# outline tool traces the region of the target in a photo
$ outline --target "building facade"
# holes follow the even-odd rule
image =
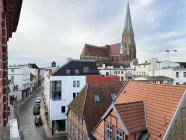
[[[21,65],[23,66],[19,65],[16,66],[12,65],[14,66],[9,66],[8,69],[8,79],[13,81],[14,85],[16,86],[17,92],[16,90],[16,95],[15,97],[17,101],[22,101],[24,100],[29,96],[30,92],[30,70],[28,66],[26,65]]]
[[[116,98],[117,94],[121,89],[124,85],[125,82],[117,81],[106,81],[108,79],[105,79],[105,81],[94,82],[87,83],[85,86],[74,100],[69,104],[68,109],[67,115],[68,117],[68,138],[71,140],[77,139],[82,140],[86,140],[91,139],[90,133],[99,121],[101,117],[114,99]],[[97,113],[95,114],[97,115],[93,115],[93,112]]]
[[[4,126],[6,126],[6,125],[8,118],[10,107],[9,109],[8,102],[7,84],[8,74],[8,48],[7,43],[12,36],[12,33],[16,31],[18,25],[21,8],[22,4],[22,0],[11,1],[5,0],[0,0],[0,24],[0,48],[0,71],[0,135],[1,137],[3,125]]]
[[[184,121],[186,117],[185,109],[186,97],[185,86],[178,86],[158,84],[154,84],[142,82],[128,81],[125,86],[120,92],[114,101],[107,110],[101,118],[99,122],[91,133],[96,140],[107,139],[105,140],[117,139],[122,140],[153,139],[160,140],[185,139],[186,137],[184,130]]]
[[[51,129],[52,127],[52,132],[53,134],[58,133],[66,133],[67,131],[67,116],[66,116],[68,104],[73,100],[85,85],[86,83],[86,76],[100,75],[96,65],[95,61],[77,60],[71,60],[61,67],[53,72],[50,77],[50,96],[49,101],[45,101],[50,103],[49,104],[48,108],[49,116],[49,125]]]
[[[125,23],[121,41],[121,43],[118,43],[110,45],[101,46],[97,46],[86,44],[85,45],[82,52],[80,56],[80,59],[87,60],[96,60],[97,62],[108,63],[121,63],[126,65],[128,64],[129,66],[130,61],[132,61],[137,62],[136,55],[136,47],[135,42],[133,29],[132,24],[131,16],[130,11],[129,4],[128,2],[126,13]]]

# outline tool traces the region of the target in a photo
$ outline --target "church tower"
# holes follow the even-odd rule
[[[122,40],[120,46],[120,55],[124,56],[123,57],[123,60],[126,61],[130,61],[136,59],[136,47],[134,38],[134,34],[132,24],[131,16],[130,11],[129,3],[128,1],[126,14],[124,28],[122,36]]]

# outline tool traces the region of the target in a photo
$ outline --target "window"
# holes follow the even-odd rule
[[[76,139],[78,140],[78,129],[76,129]]]
[[[176,85],[179,85],[179,82],[177,82]]]
[[[121,81],[123,81],[123,77],[121,77]]]
[[[14,80],[14,76],[11,76],[11,80]]]
[[[71,132],[74,133],[74,124],[72,124],[71,127]]]
[[[121,71],[121,74],[123,74],[123,71]]]
[[[109,75],[109,72],[106,72],[106,75]]]
[[[120,71],[118,71],[118,74],[120,74]]]
[[[70,132],[71,125],[69,124],[71,124],[69,119],[68,121],[68,131]]]
[[[78,79],[77,83],[77,87],[80,87],[80,81]]]
[[[11,72],[14,72],[14,69],[11,69]]]
[[[76,87],[76,81],[73,81],[73,87]]]
[[[184,72],[184,77],[186,77],[186,72]]]
[[[176,72],[176,76],[178,79],[179,75],[179,72]]]
[[[94,95],[94,98],[95,102],[99,102],[100,100],[98,95]]]
[[[64,113],[65,113],[65,106],[62,106],[61,108],[61,112]]]
[[[146,65],[143,66],[146,67]]]
[[[75,70],[75,74],[79,75],[77,74],[79,74],[79,70]]]
[[[74,91],[73,96],[73,100],[76,96],[76,93]]]
[[[111,93],[112,102],[116,97],[117,96],[113,93]]]
[[[116,140],[123,140],[123,135],[122,131],[121,131],[117,129],[116,130]]]
[[[70,70],[66,70],[66,74],[70,74]]]
[[[89,67],[84,67],[83,71],[85,72],[83,73],[89,73]]]
[[[83,133],[79,132],[79,140],[82,140],[82,134]]]
[[[54,100],[61,100],[61,81],[51,81],[51,98]]]
[[[116,74],[116,71],[114,71],[114,74]]]
[[[111,125],[107,123],[106,126],[106,140],[112,140],[112,125]]]

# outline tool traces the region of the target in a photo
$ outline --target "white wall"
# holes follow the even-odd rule
[[[55,101],[51,99],[50,100],[50,106],[49,110],[50,116],[50,121],[49,123],[51,128],[51,121],[54,120],[62,120],[67,119],[67,118],[66,114],[68,109],[67,107],[69,104],[73,99],[73,93],[76,92],[76,93],[81,91],[84,86],[85,86],[86,82],[86,76],[51,76],[50,79],[50,81],[55,81],[60,80],[61,82],[61,100]],[[80,87],[73,87],[73,83],[74,79],[75,81],[79,80],[80,82]],[[62,106],[66,106],[66,112],[64,113],[61,112],[61,108]]]
[[[184,77],[184,72],[186,72],[186,69],[182,68],[184,69],[174,69],[173,73],[173,77],[174,81],[173,84],[176,85],[176,83],[181,84],[185,84],[186,82],[186,77]],[[179,77],[176,77],[176,72],[179,72]]]

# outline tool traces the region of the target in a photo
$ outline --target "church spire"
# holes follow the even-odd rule
[[[130,12],[129,1],[128,1],[126,14],[125,21],[124,30],[127,28],[129,32],[130,33],[134,32],[133,31],[131,17]]]

